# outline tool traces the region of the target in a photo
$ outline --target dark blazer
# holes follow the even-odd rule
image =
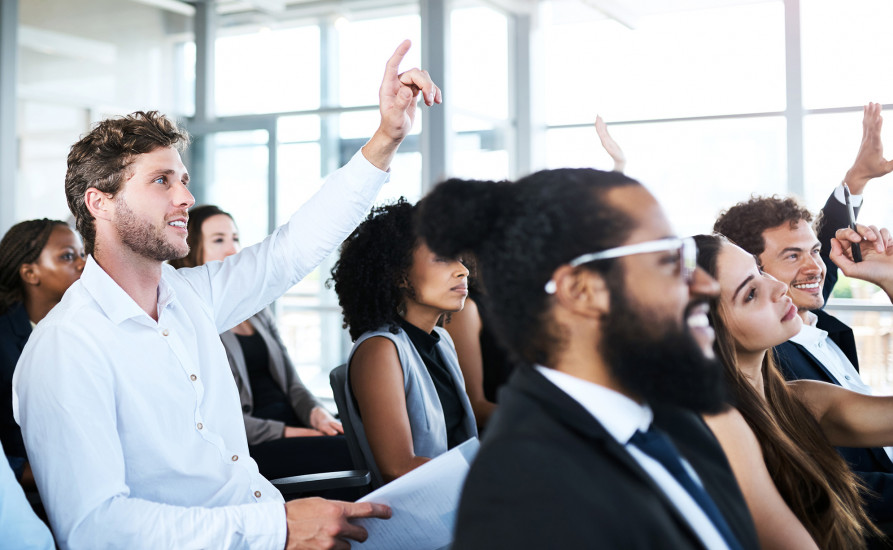
[[[32,331],[31,324],[23,304],[20,302],[15,304],[0,316],[0,440],[7,456],[23,458],[27,457],[20,428],[14,419],[12,409],[12,380],[15,367],[23,349]],[[21,471],[16,473],[21,476]]]
[[[837,449],[851,467],[880,498],[868,498],[868,512],[876,522],[893,522],[893,463],[882,448],[841,448]],[[788,340],[775,348],[777,363],[787,380],[803,379],[818,380],[838,385],[842,385],[816,357],[799,344]],[[827,269],[823,290],[825,301],[829,297],[838,278],[838,268],[830,259],[830,241],[837,229],[848,226],[848,217],[845,206],[832,195],[823,209],[818,234],[818,238],[822,245],[821,255]],[[837,344],[858,371],[859,367],[855,341],[852,329],[838,319],[822,310],[812,311],[817,317],[817,327],[828,332],[829,338]]]
[[[655,482],[586,409],[531,367],[518,367],[500,394],[500,406],[490,423],[484,441],[466,481],[458,513],[454,550],[503,548],[702,549],[703,544]],[[759,548],[753,522],[721,447],[699,416],[679,409],[654,407],[654,424],[670,436],[684,457],[691,463],[745,550]]]

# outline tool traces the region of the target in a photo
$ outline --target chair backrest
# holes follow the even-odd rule
[[[352,424],[347,404],[347,397],[345,391],[345,387],[347,372],[347,364],[342,364],[331,371],[329,377],[336,405],[339,412],[339,418],[344,429],[344,434],[353,465],[354,469],[367,470],[368,468],[360,446],[356,432]]]

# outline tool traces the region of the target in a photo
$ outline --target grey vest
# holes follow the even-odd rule
[[[378,336],[387,338],[395,344],[403,371],[407,412],[409,418],[415,455],[433,458],[448,451],[447,435],[443,411],[435,386],[420,355],[411,342],[407,334],[401,329],[395,335],[386,328],[364,333],[355,343],[350,353],[345,381],[345,391],[348,413],[368,468],[373,476],[373,488],[385,484],[373,457],[351,389],[349,376],[350,362],[357,347],[367,339]],[[434,327],[440,338],[437,348],[451,373],[465,413],[462,429],[467,438],[478,436],[475,418],[465,388],[464,381],[453,342],[447,331],[439,327]]]

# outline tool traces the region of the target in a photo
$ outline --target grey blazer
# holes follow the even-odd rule
[[[265,308],[250,319],[251,323],[266,345],[270,360],[269,366],[272,377],[289,398],[296,415],[305,427],[309,427],[310,413],[312,409],[320,405],[309,390],[301,382],[277,330],[271,312]],[[282,437],[285,425],[283,422],[252,417],[254,402],[243,351],[236,335],[231,330],[220,335],[239,392],[248,443],[254,445]]]
[[[415,455],[434,458],[448,451],[447,434],[443,410],[434,384],[421,357],[405,332],[401,328],[396,335],[384,327],[376,331],[366,332],[357,339],[350,354],[345,381],[345,392],[349,417],[368,468],[373,478],[372,487],[380,487],[384,482],[373,456],[352,391],[349,378],[350,360],[358,346],[367,339],[378,336],[387,338],[395,344],[403,371],[405,396]],[[476,422],[465,388],[464,379],[460,369],[453,341],[445,329],[434,327],[440,338],[437,348],[450,371],[465,413],[463,424],[464,438],[478,437]]]

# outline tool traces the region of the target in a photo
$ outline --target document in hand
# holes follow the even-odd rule
[[[479,448],[479,442],[476,437],[467,441],[362,498],[360,502],[366,501],[386,504],[392,508],[392,516],[389,520],[363,519],[354,521],[368,530],[368,540],[364,543],[351,542],[351,548],[394,550],[435,550],[446,547],[452,542],[456,515],[461,491],[471,463]]]

